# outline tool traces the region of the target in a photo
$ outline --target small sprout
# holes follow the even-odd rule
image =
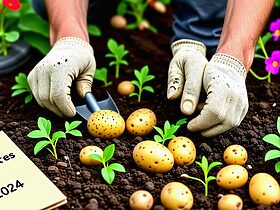
[[[108,81],[107,75],[108,77],[108,72],[107,68],[103,67],[104,68],[96,69],[96,71],[94,75],[94,79],[98,80],[103,82],[105,84],[102,86],[106,87],[112,84],[112,82],[110,81]]]
[[[279,149],[277,149],[271,150],[266,153],[265,157],[265,161],[266,161],[278,158],[280,157],[280,136],[276,134],[268,134],[263,137],[263,140],[268,143],[273,145]],[[275,165],[275,170],[278,174],[280,171],[280,161],[277,161]],[[280,133],[280,118],[278,115],[277,122],[277,131],[279,135]]]
[[[39,130],[34,130],[30,132],[27,136],[30,138],[45,138],[48,140],[42,140],[37,143],[34,148],[34,155],[35,155],[48,145],[51,145],[51,148],[46,148],[56,159],[58,158],[56,148],[58,140],[62,138],[66,138],[66,134],[70,134],[74,136],[81,137],[82,133],[78,130],[75,128],[78,127],[81,123],[81,121],[74,121],[69,124],[66,120],[65,125],[65,132],[61,131],[54,132],[52,136],[50,136],[51,128],[51,121],[48,120],[42,117],[39,117],[38,120],[37,124],[39,128]]]
[[[154,200],[152,195],[148,191],[142,190],[137,190],[139,191],[135,191],[130,197],[129,202],[131,210],[150,210],[152,208]]]
[[[117,90],[120,95],[126,96],[134,92],[135,88],[135,87],[132,83],[131,81],[121,81],[123,82],[119,83]]]
[[[109,66],[111,66],[115,65],[115,77],[118,78],[119,78],[119,72],[120,66],[121,64],[126,65],[128,65],[128,62],[122,58],[130,52],[124,48],[126,47],[123,44],[119,45],[114,39],[110,38],[107,43],[107,46],[110,52],[105,55],[105,57],[109,58],[113,58],[114,60],[109,63]]]
[[[146,64],[139,72],[136,68],[134,71],[134,75],[136,76],[137,80],[132,80],[131,82],[137,87],[138,87],[139,92],[138,93],[134,92],[129,95],[129,97],[136,96],[138,97],[138,102],[140,102],[141,101],[142,91],[146,90],[146,91],[154,93],[154,89],[150,86],[144,86],[144,82],[145,83],[149,81],[154,79],[156,77],[153,75],[149,75],[149,68]]]
[[[167,120],[164,125],[164,130],[161,129],[161,128],[154,126],[154,129],[161,135],[155,135],[154,138],[155,141],[164,144],[166,140],[172,139],[176,137],[174,134],[179,128],[179,127],[187,122],[187,118],[180,119],[182,120],[177,121],[175,125],[173,124],[169,124],[171,123]]]
[[[17,84],[13,85],[11,89],[13,90],[12,97],[25,93],[27,93],[27,96],[25,98],[25,104],[27,104],[32,101],[33,97],[32,92],[27,81],[27,77],[26,74],[22,73],[19,73],[15,78],[15,80]]]
[[[204,181],[198,178],[190,176],[186,174],[182,174],[181,177],[188,178],[201,182],[204,185],[205,189],[205,196],[208,196],[208,183],[211,181],[216,179],[216,177],[212,176],[208,176],[208,174],[212,168],[213,168],[219,165],[223,165],[222,164],[221,162],[213,162],[209,165],[208,166],[208,161],[206,157],[204,155],[201,162],[196,161],[196,164],[203,170],[204,176]]]
[[[103,164],[103,168],[101,169],[101,173],[103,178],[108,184],[112,184],[115,178],[115,171],[121,172],[125,172],[125,170],[124,166],[118,163],[113,163],[109,165],[108,166],[108,161],[113,157],[115,150],[115,145],[113,144],[111,144],[104,149],[103,154],[101,157],[99,154],[90,154],[89,157],[95,160],[99,161]]]

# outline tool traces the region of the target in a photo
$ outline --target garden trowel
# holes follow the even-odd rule
[[[85,105],[76,106],[76,110],[78,114],[84,118],[86,120],[88,120],[89,116],[94,112],[101,110],[111,110],[117,112],[118,114],[120,113],[118,108],[115,103],[110,94],[106,91],[108,95],[108,98],[104,100],[100,101],[97,101],[91,92],[86,93],[85,98]]]

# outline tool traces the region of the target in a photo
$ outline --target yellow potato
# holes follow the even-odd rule
[[[151,110],[146,108],[142,108],[135,111],[127,118],[126,123],[126,128],[128,132],[132,135],[137,136],[142,136],[146,135],[152,131],[154,126],[156,125],[157,121],[155,113]]]
[[[229,194],[222,196],[218,202],[218,210],[242,210],[243,206],[243,202],[241,198],[237,195],[233,194]]]
[[[181,166],[185,165],[189,165],[193,163],[195,161],[196,155],[196,149],[194,144],[190,139],[186,137],[180,136],[181,137],[177,137],[171,140],[168,145],[168,149],[170,150],[174,157],[174,160],[176,164]]]
[[[117,90],[120,95],[124,95],[125,96],[129,95],[129,94],[134,92],[135,88],[133,84],[132,85],[131,81],[121,81],[123,82],[119,83]]]
[[[248,179],[248,174],[247,170],[243,167],[239,165],[230,165],[223,167],[218,173],[216,179],[217,185],[224,189],[236,189],[241,187],[246,184],[246,183]]]
[[[254,202],[259,205],[274,205],[279,203],[280,199],[280,190],[278,182],[270,175],[266,173],[256,173],[251,179],[249,185],[249,190],[250,196],[253,201]]]
[[[225,149],[223,156],[225,162],[230,165],[232,164],[237,165],[244,165],[246,163],[247,159],[247,153],[246,149],[242,146],[240,145],[236,145],[232,145]]]
[[[169,210],[176,210],[180,209],[189,210],[192,208],[193,204],[193,196],[189,188],[183,184],[179,182],[171,182],[164,186],[164,187],[161,192],[160,197],[161,201],[165,208]]]
[[[174,159],[172,153],[163,145],[157,142],[149,140],[145,141],[143,141],[139,143],[134,147],[133,152],[133,158],[136,164],[141,168],[145,170],[150,172],[163,173],[168,171],[173,168],[174,163]]]
[[[118,15],[113,16],[110,20],[110,23],[112,27],[119,29],[125,28],[127,24],[127,20],[122,16]]]
[[[102,158],[103,154],[103,150],[100,148],[96,146],[85,146],[80,152],[79,157],[82,164],[88,166],[96,166],[101,164],[101,162],[93,159],[88,156],[92,154],[97,154],[101,156]]]
[[[135,191],[130,197],[129,203],[130,205],[131,210],[150,210],[152,208],[154,200],[153,201],[153,196],[148,191],[142,190],[137,190],[139,191]]]
[[[88,130],[92,136],[96,137],[109,139],[110,138],[115,138],[119,136],[124,132],[125,128],[125,122],[123,118],[116,112],[109,110],[101,110],[93,113],[91,115],[88,120],[87,125]]]

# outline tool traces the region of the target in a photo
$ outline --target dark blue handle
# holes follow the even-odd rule
[[[90,111],[93,112],[101,110],[97,102],[97,101],[91,92],[87,92],[89,93],[86,93],[85,98],[86,104]]]

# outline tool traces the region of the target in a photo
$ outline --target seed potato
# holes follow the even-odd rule
[[[168,148],[171,152],[173,154],[175,163],[180,166],[189,165],[193,163],[196,157],[196,149],[194,144],[190,139],[186,137],[180,136],[181,137],[177,137],[171,140],[168,145]]]
[[[164,186],[164,187],[161,192],[160,197],[161,201],[165,208],[169,209],[170,210],[176,210],[180,209],[189,210],[192,208],[193,204],[193,196],[189,188],[185,185],[179,182],[171,182]]]
[[[243,202],[241,198],[237,195],[233,194],[229,194],[222,196],[218,202],[218,210],[242,210],[243,206]]]
[[[130,197],[129,203],[132,210],[150,210],[152,208],[154,200],[152,195],[148,191],[142,190],[137,190],[139,191],[135,191]]]
[[[146,135],[152,131],[154,126],[156,125],[157,121],[155,113],[151,110],[146,108],[142,108],[135,111],[127,118],[126,123],[126,128],[128,132],[132,135],[137,136],[142,136]]]
[[[136,164],[141,168],[145,170],[150,172],[163,173],[168,171],[173,168],[174,163],[174,159],[172,153],[163,145],[157,142],[149,140],[147,140],[139,143],[134,147],[133,152],[133,158]]]
[[[100,138],[104,138],[108,139],[111,138],[115,138],[119,136],[124,132],[125,128],[125,122],[124,120],[118,113],[111,110],[102,110],[92,113],[88,120],[87,125],[88,130],[92,136]]]
[[[100,148],[96,146],[87,146],[81,149],[79,156],[80,160],[80,161],[83,165],[90,166],[96,166],[101,164],[101,162],[90,158],[89,155],[93,154],[97,154],[101,156],[102,158],[103,154],[103,150]]]
[[[246,163],[247,159],[247,152],[245,148],[243,146],[235,144],[236,145],[232,145],[225,149],[223,156],[225,162],[230,165],[232,164],[239,165],[244,165]]]
[[[246,169],[242,166],[238,165],[230,165],[223,167],[218,173],[216,179],[216,181],[219,187],[230,190],[231,189],[236,189],[241,187],[246,184],[246,183],[248,179],[248,173]]]
[[[127,23],[127,21],[124,17],[119,15],[117,15],[113,16],[110,20],[110,23],[113,28],[121,29],[126,27]]]
[[[134,92],[135,88],[135,86],[130,82],[132,81],[121,81],[123,82],[119,83],[117,90],[119,94],[125,96],[129,95],[129,94]]]
[[[271,205],[278,204],[280,200],[280,190],[278,182],[270,175],[266,173],[256,173],[251,179],[249,185],[249,192],[250,196],[253,201],[254,202],[259,205]]]

